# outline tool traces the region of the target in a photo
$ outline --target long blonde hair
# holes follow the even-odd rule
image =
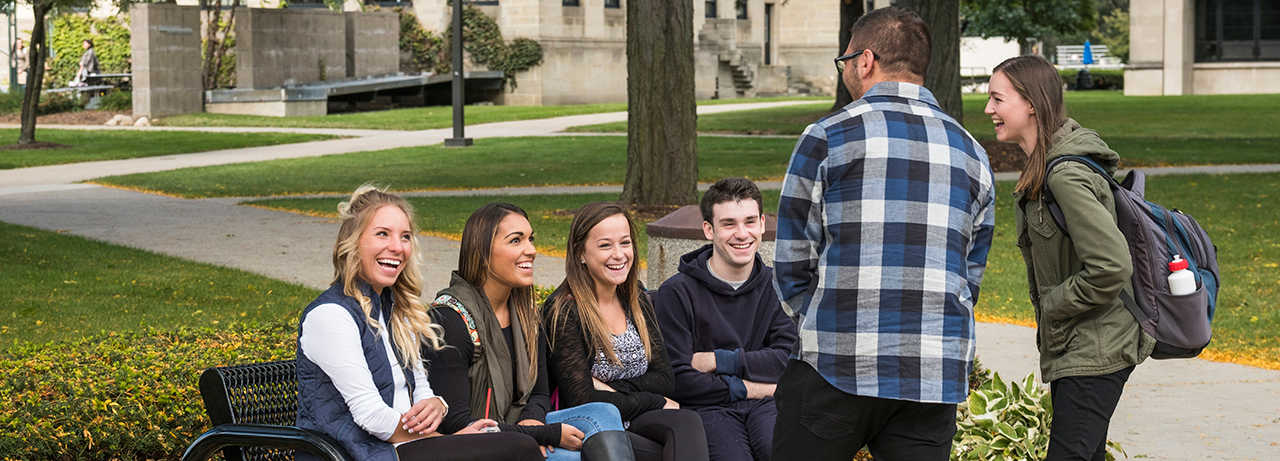
[[[483,294],[483,286],[487,279],[491,265],[490,259],[494,240],[500,223],[507,215],[516,214],[528,219],[527,213],[518,206],[508,203],[495,202],[487,204],[476,210],[465,223],[461,241],[461,250],[459,254],[458,270],[461,277]],[[519,318],[526,345],[526,352],[530,365],[530,377],[536,380],[538,365],[539,332],[540,322],[534,307],[534,292],[532,286],[526,287],[513,287],[508,298],[508,308]]]
[[[1016,184],[1015,191],[1023,193],[1029,200],[1038,200],[1046,177],[1047,154],[1051,148],[1052,137],[1065,121],[1066,117],[1061,77],[1054,66],[1040,56],[1029,55],[1009,58],[994,68],[992,74],[1002,72],[1020,96],[1030,104],[1034,112],[1037,131],[1037,142],[1029,156]]]
[[[342,283],[344,293],[358,301],[365,315],[367,323],[376,330],[382,328],[380,321],[372,317],[372,302],[359,288],[361,265],[359,257],[359,245],[361,237],[377,210],[385,206],[396,206],[407,216],[413,236],[409,253],[404,269],[391,287],[394,302],[391,317],[390,333],[401,356],[412,368],[421,368],[421,345],[425,344],[437,350],[443,347],[443,329],[432,322],[418,295],[423,287],[418,265],[420,257],[418,241],[416,237],[418,230],[411,205],[402,198],[371,185],[365,184],[356,189],[348,201],[341,202],[337,207],[341,224],[332,256],[336,282]]]
[[[588,351],[602,351],[612,363],[621,363],[614,350],[610,332],[598,309],[594,280],[585,265],[580,262],[585,252],[586,241],[590,230],[602,221],[613,216],[622,215],[627,221],[630,234],[634,241],[636,234],[636,227],[632,218],[625,208],[615,203],[599,202],[584,205],[575,216],[570,226],[565,263],[566,278],[556,290],[550,318],[551,331],[555,331],[569,309],[575,309],[585,333]],[[631,318],[643,343],[646,354],[651,357],[653,353],[646,320],[641,305],[641,296],[638,278],[637,256],[633,247],[632,263],[625,281],[616,288],[619,299],[626,303],[624,307]]]

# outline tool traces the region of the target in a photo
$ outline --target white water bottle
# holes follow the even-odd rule
[[[1173,261],[1168,264],[1169,269],[1171,273],[1168,277],[1168,281],[1170,289],[1172,295],[1179,296],[1195,293],[1196,285],[1194,274],[1188,269],[1189,263],[1176,254]]]

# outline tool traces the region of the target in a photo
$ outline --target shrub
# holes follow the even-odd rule
[[[5,93],[0,93],[0,115],[15,114],[20,114],[23,100],[24,98],[24,92],[20,91],[12,91]]]
[[[295,355],[296,326],[280,324],[254,327],[183,329],[106,335],[67,342],[12,347],[0,356],[0,453],[0,457],[23,459],[75,459],[108,457],[114,459],[178,459],[189,443],[209,426],[198,391],[198,374],[207,367],[285,359]]]
[[[101,110],[114,111],[132,111],[132,97],[130,91],[114,90],[101,97],[99,101],[99,107]]]
[[[1093,85],[1091,89],[1106,90],[1119,90],[1124,88],[1124,77],[1123,70],[1101,69],[1089,71]],[[1074,69],[1060,69],[1059,74],[1067,85],[1069,90],[1077,90],[1077,76],[1080,70]]]
[[[401,7],[392,9],[399,15],[400,27],[399,41],[400,61],[400,70],[404,72],[426,72],[447,73],[449,68],[447,52],[443,38],[436,34],[423,28],[412,10]]]
[[[977,379],[978,387],[971,391],[967,401],[959,404],[957,414],[957,432],[953,441],[951,460],[961,460],[1044,459],[1047,453],[1052,416],[1052,401],[1049,392],[1037,382],[1034,374],[1030,374],[1020,382],[1004,382],[996,372],[987,380]],[[1115,460],[1114,452],[1124,453],[1118,444],[1108,441],[1107,460]],[[971,375],[971,384],[976,382]]]
[[[63,93],[55,93],[42,95],[37,106],[37,115],[43,115],[55,113],[77,111],[82,109],[83,105],[77,92],[65,92]],[[19,98],[19,105],[16,112],[21,113],[21,98]]]
[[[44,88],[65,87],[75,76],[83,50],[81,41],[87,38],[93,40],[95,53],[99,62],[100,71],[104,73],[120,73],[129,72],[131,55],[129,26],[127,16],[94,18],[81,14],[64,14],[53,17],[49,43],[53,54],[49,70],[45,75]]]

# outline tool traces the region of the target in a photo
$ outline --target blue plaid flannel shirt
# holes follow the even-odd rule
[[[811,365],[836,388],[854,395],[934,403],[958,403],[966,398],[975,345],[973,312],[993,235],[995,196],[992,171],[985,151],[973,137],[939,107],[933,95],[923,86],[900,82],[882,82],[869,89],[862,98],[807,127],[792,153],[779,204],[775,261],[775,285],[784,307],[799,324],[800,342],[794,357]]]

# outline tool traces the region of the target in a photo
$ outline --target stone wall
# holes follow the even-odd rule
[[[202,112],[202,63],[200,49],[200,14],[199,7],[142,3],[130,7],[131,34],[133,115],[152,117]]]
[[[346,77],[358,77],[392,74],[399,71],[399,16],[393,11],[379,11],[377,12],[344,12],[346,25]]]
[[[290,84],[342,79],[347,77],[346,34],[346,21],[344,14],[323,9],[271,9],[239,8],[236,13],[237,53],[237,86],[241,88],[272,88]]]

